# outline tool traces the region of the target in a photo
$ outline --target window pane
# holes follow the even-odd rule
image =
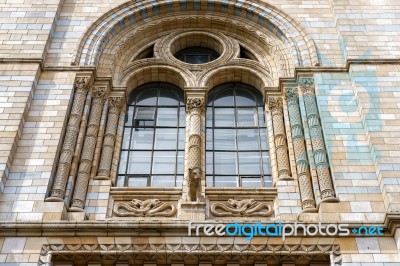
[[[213,152],[207,152],[206,155],[206,173],[209,174],[213,174]]]
[[[128,126],[132,126],[133,117],[134,113],[134,108],[133,106],[129,106],[127,110],[126,118],[125,121],[125,125]]]
[[[126,168],[128,159],[128,151],[121,151],[120,161],[119,164],[119,168],[118,172],[124,174],[126,172]]]
[[[186,125],[186,116],[185,107],[180,107],[179,110],[179,127],[185,127]]]
[[[141,149],[148,150],[153,148],[153,129],[151,128],[135,128],[132,133],[131,148],[132,149]]]
[[[263,152],[263,159],[262,157],[263,163],[263,173],[266,175],[271,175],[271,173],[270,158],[269,153],[265,152]]]
[[[176,177],[176,187],[182,187],[183,180],[183,176],[181,175],[177,176]]]
[[[175,152],[155,151],[154,154],[152,172],[154,174],[175,174],[176,160],[176,154]]]
[[[206,114],[206,127],[212,127],[213,125],[212,126],[213,118],[213,109],[211,107],[207,107]]]
[[[179,151],[177,157],[177,164],[176,173],[179,174],[183,174],[184,170],[184,153],[183,151]]]
[[[235,123],[234,122],[234,109],[232,108],[215,108],[215,118],[214,116],[215,123],[215,127],[234,127]]]
[[[175,183],[174,176],[170,175],[172,176],[152,176],[151,179],[151,186],[154,187],[174,187],[175,185]]]
[[[214,106],[234,106],[234,103],[233,90],[226,90],[222,92],[214,96]]]
[[[128,180],[128,187],[145,187],[147,186],[147,182],[148,178],[146,177],[129,177]]]
[[[179,98],[176,93],[173,92],[175,91],[171,91],[170,88],[161,88],[160,91],[160,95],[158,100],[158,104],[161,105],[167,105],[178,106],[179,104]]]
[[[257,126],[257,118],[256,109],[254,108],[238,108],[237,111],[237,120],[238,118],[237,125],[239,127],[253,127]]]
[[[256,178],[252,177],[246,178],[248,177],[241,177],[242,187],[251,187],[255,188],[257,187],[261,187],[261,178]]]
[[[144,105],[155,106],[157,102],[157,89],[149,89],[140,94],[137,99],[136,104],[139,105]]]
[[[185,140],[185,128],[180,128],[179,131],[178,149],[180,150],[184,150]]]
[[[206,187],[214,187],[213,182],[213,176],[206,176]]]
[[[217,150],[236,150],[236,144],[235,146],[236,140],[235,142],[236,138],[235,129],[215,129],[214,132],[214,140],[215,138],[214,149]]]
[[[213,148],[213,129],[206,129],[206,149],[208,150],[212,150]]]
[[[237,131],[238,149],[241,150],[258,150],[260,149],[259,140],[258,129],[238,129]]]
[[[260,175],[262,174],[261,169],[260,153],[258,152],[239,152],[239,171],[240,175]]]
[[[122,142],[122,149],[129,149],[129,143],[131,135],[131,128],[125,128]]]
[[[124,185],[125,180],[125,176],[118,176],[117,179],[116,186],[119,187],[123,187]]]
[[[156,125],[159,126],[176,126],[178,125],[177,121],[178,123],[177,109],[175,108],[158,108],[157,115],[157,121]]]
[[[268,141],[266,133],[266,129],[264,128],[260,128],[260,132],[261,148],[262,150],[266,150],[270,149],[268,147]]]
[[[150,172],[151,158],[152,152],[144,151],[131,151],[129,155],[129,161],[127,174],[149,174]]]
[[[175,128],[158,128],[156,129],[155,142],[155,149],[162,150],[176,150],[177,146],[177,129]]]
[[[220,174],[233,175],[237,174],[237,165],[236,152],[215,152],[215,159],[214,157],[215,165],[215,174]]]
[[[235,91],[236,95],[236,99],[235,97],[236,102],[236,106],[256,106],[255,97],[250,93],[246,91],[240,89],[236,89]]]
[[[260,127],[264,127],[266,126],[265,119],[264,108],[262,107],[258,107],[258,111],[259,125]]]
[[[235,176],[215,176],[215,187],[236,187],[238,186],[237,181],[237,177]]]
[[[264,187],[272,187],[272,177],[270,176],[264,176]]]

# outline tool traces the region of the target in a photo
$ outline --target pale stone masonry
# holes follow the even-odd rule
[[[399,266],[400,260],[400,7],[398,0],[316,0],[248,1],[196,0],[182,1],[150,0],[2,0],[0,4],[0,265],[157,265],[288,265]],[[182,187],[117,187],[117,181],[129,95],[142,85],[151,82],[168,82],[180,88],[185,94],[186,122]],[[264,187],[207,187],[206,122],[208,94],[214,87],[231,82],[240,82],[255,88],[263,97],[265,120],[257,123],[265,123],[269,150],[265,157],[271,173],[271,185]],[[345,224],[349,230],[376,225],[385,229],[382,236],[364,236],[353,233],[346,237],[337,235],[289,236],[284,240],[279,237],[258,236],[248,241],[245,236],[188,235],[188,221],[203,223],[270,223]],[[175,58],[174,54],[182,49],[201,46],[219,53],[219,58],[203,64],[189,64]],[[127,206],[124,214],[117,206]]]

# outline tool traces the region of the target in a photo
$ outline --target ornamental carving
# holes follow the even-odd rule
[[[162,202],[157,199],[152,199],[142,200],[134,199],[129,202],[122,202],[115,204],[113,211],[116,216],[121,217],[156,217],[154,216],[163,217],[170,217],[175,215],[177,210],[173,203],[168,203]]]
[[[304,88],[312,88],[313,90],[314,86],[314,79],[311,77],[307,77],[305,78],[300,78],[298,82],[299,86],[303,89]]]
[[[268,203],[264,202],[260,202],[253,199],[249,199],[239,200],[230,199],[226,202],[221,202],[213,203],[211,207],[211,212],[214,216],[219,217],[251,217],[258,216],[265,217],[270,216],[273,212],[273,208]]]
[[[109,106],[112,107],[121,108],[123,103],[123,98],[118,96],[110,96],[109,99]]]
[[[108,89],[106,86],[95,86],[93,89],[92,94],[94,98],[102,98],[100,99],[104,100],[106,95],[107,95]]]
[[[90,76],[77,76],[75,80],[75,85],[77,90],[88,90],[90,84],[90,80],[91,80]]]
[[[204,106],[205,100],[204,102],[204,98],[189,98],[187,101],[187,105],[186,110],[189,112],[194,109],[200,109]]]
[[[270,110],[280,108],[282,108],[283,104],[282,98],[280,97],[272,97],[268,99],[269,108]]]

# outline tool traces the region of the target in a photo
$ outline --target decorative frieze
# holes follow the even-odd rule
[[[297,89],[293,87],[286,88],[285,95],[288,107],[290,125],[294,150],[295,159],[302,204],[303,211],[316,211],[316,205],[313,190],[306,149],[304,138],[303,127],[301,119],[299,103],[298,102],[298,96]]]
[[[103,143],[98,173],[95,179],[110,179],[111,166],[114,149],[119,118],[121,109],[124,102],[124,93],[115,93],[111,93],[111,94],[108,100],[109,105],[107,121]]]
[[[171,217],[175,215],[177,210],[173,203],[166,202],[162,202],[157,199],[152,199],[142,200],[134,199],[129,202],[120,202],[115,204],[113,211],[115,216],[120,217]]]
[[[265,217],[270,216],[273,212],[272,206],[265,202],[257,201],[253,199],[248,199],[240,200],[230,199],[225,202],[217,202],[212,204],[210,210],[213,215],[217,217],[255,217],[253,216]]]
[[[54,183],[51,192],[51,196],[45,200],[47,201],[63,201],[67,183],[75,148],[77,141],[80,125],[82,114],[86,100],[86,96],[91,85],[91,78],[89,74],[85,76],[78,76],[75,80],[75,89],[74,98],[68,121],[65,137],[63,143],[61,152],[57,167]]]
[[[272,117],[273,129],[275,148],[276,157],[278,169],[278,180],[293,180],[290,169],[288,150],[286,138],[286,132],[284,123],[283,112],[283,103],[281,97],[268,97],[268,106],[270,110]]]
[[[88,125],[85,137],[77,178],[75,185],[71,208],[68,210],[73,211],[83,211],[90,175],[97,139],[103,107],[108,90],[108,85],[95,85],[92,92],[93,98]]]
[[[314,159],[316,166],[322,201],[337,201],[334,190],[331,177],[325,146],[323,139],[322,129],[315,95],[315,87],[314,80],[311,76],[306,78],[299,78],[299,86],[302,90],[304,103],[313,151],[314,153]]]

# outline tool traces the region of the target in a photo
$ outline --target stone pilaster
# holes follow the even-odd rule
[[[60,156],[57,166],[56,174],[51,193],[50,197],[47,198],[46,201],[63,201],[66,187],[76,144],[78,136],[82,114],[86,99],[86,96],[90,86],[91,86],[91,78],[89,74],[84,76],[77,76],[75,82],[75,89],[74,98],[72,106],[70,113],[66,132]]]
[[[109,97],[108,101],[109,105],[107,121],[104,138],[99,167],[97,175],[94,179],[110,179],[111,166],[115,143],[118,124],[121,109],[124,102],[124,93],[120,92],[112,92]]]
[[[306,149],[304,138],[303,127],[301,120],[300,107],[299,108],[297,88],[286,88],[285,95],[288,107],[290,124],[295,157],[299,185],[302,205],[303,212],[307,212],[316,211],[316,204],[313,191],[312,183]]]
[[[278,180],[293,180],[293,177],[291,175],[289,159],[287,143],[286,136],[286,132],[284,123],[283,110],[283,103],[281,97],[268,97],[268,106],[270,110],[272,116],[273,132],[274,136],[275,150],[278,169]]]
[[[93,88],[93,98],[88,125],[84,141],[80,163],[77,178],[75,185],[71,208],[68,210],[73,211],[83,211],[90,175],[90,172],[94,155],[98,132],[99,132],[100,121],[104,104],[105,98],[108,92],[108,88],[107,84],[95,84]]]
[[[321,201],[337,201],[334,190],[332,182],[331,175],[327,155],[323,138],[322,129],[319,116],[315,93],[315,87],[314,80],[311,76],[306,78],[299,78],[299,86],[302,90],[304,103],[306,112],[307,120],[309,128],[314,157],[321,194]]]

